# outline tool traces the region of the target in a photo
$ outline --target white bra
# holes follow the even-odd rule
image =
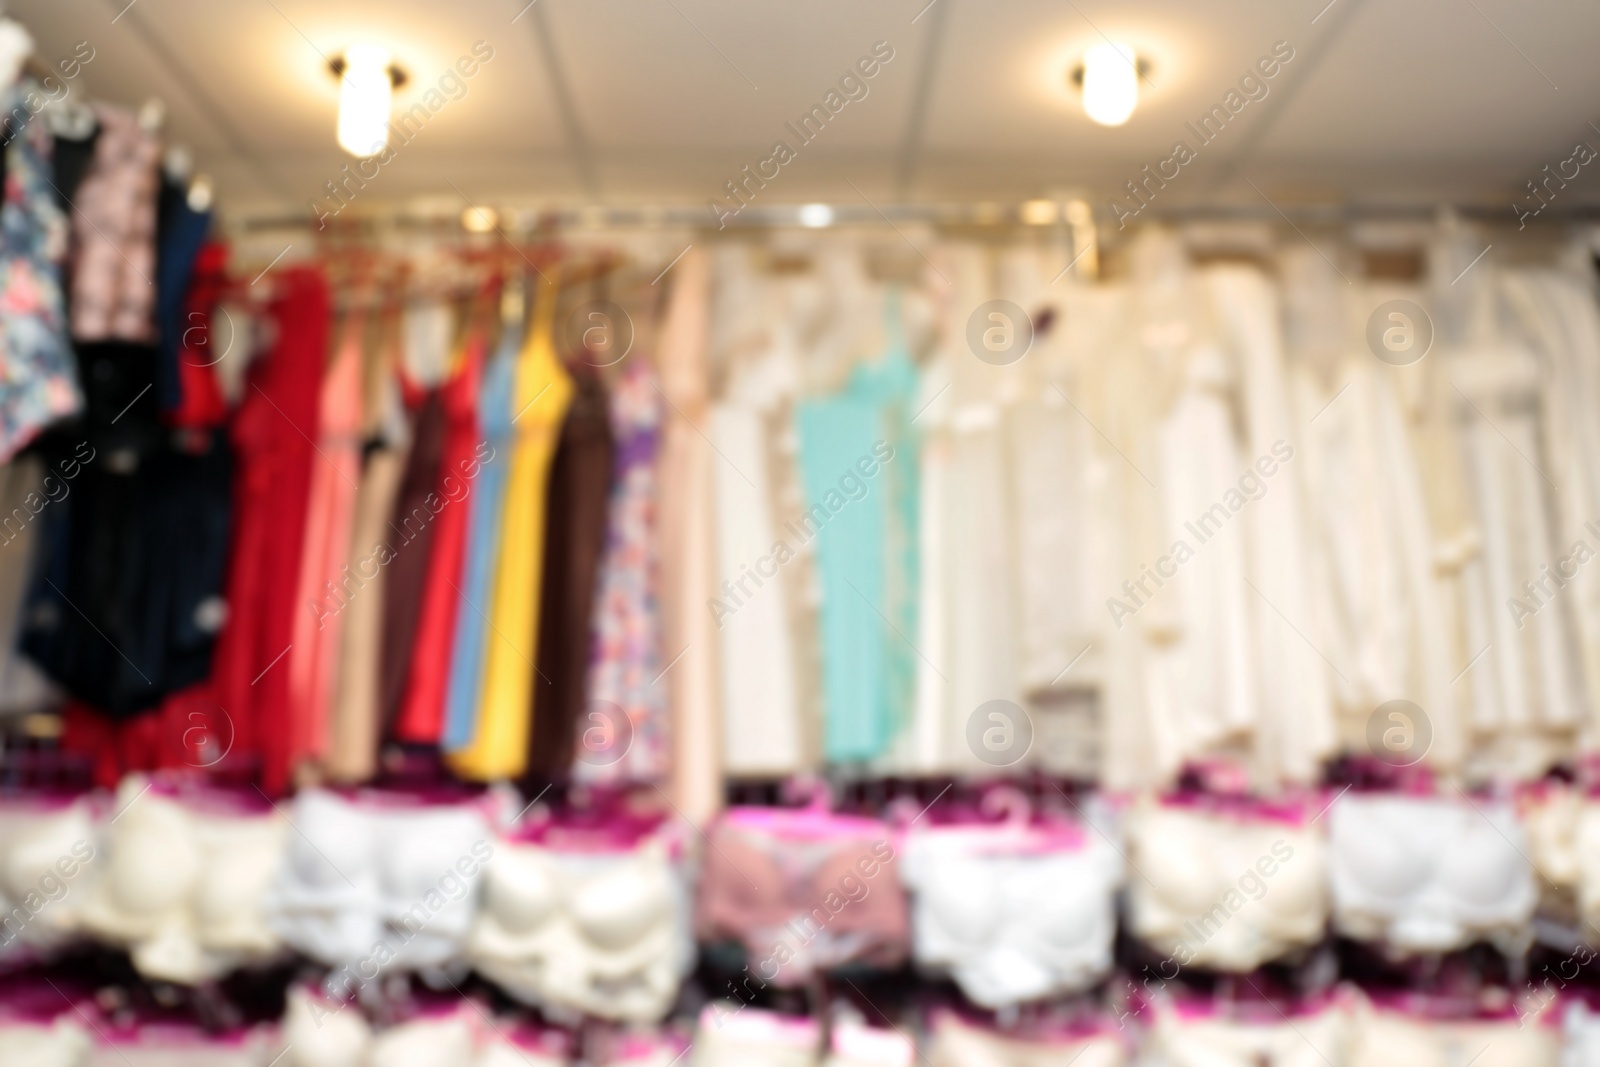
[[[0,1022],[0,1063],[10,1067],[85,1067],[89,1064],[93,1042],[86,1029],[63,1015],[52,1024],[9,1022]]]
[[[564,1056],[529,1047],[493,1029],[483,1035],[484,1041],[473,1067],[565,1067],[570,1061]]]
[[[1438,952],[1461,948],[1480,938],[1494,941],[1502,950],[1520,954],[1529,942],[1537,894],[1532,868],[1525,858],[1527,838],[1510,805],[1499,801],[1348,794],[1335,803],[1329,814],[1332,881],[1336,925],[1343,934],[1359,940],[1380,941],[1401,952]]]
[[[187,1028],[176,1030],[163,1026],[133,1035],[100,1035],[87,1062],[88,1067],[260,1067],[271,1062],[275,1042],[268,1031],[258,1030],[236,1036],[215,1038]]]
[[[1272,1017],[1250,1022],[1210,1016],[1185,1019],[1169,1005],[1154,1008],[1154,1022],[1146,1036],[1146,1055],[1140,1059],[1150,1067],[1347,1067],[1346,1052],[1349,1040],[1349,1018],[1338,1006],[1290,1019],[1260,1009]]]
[[[966,995],[980,1006],[996,1008],[1087,988],[1109,970],[1116,927],[1114,899],[1124,868],[1118,852],[1098,834],[1088,833],[1081,848],[1037,852],[1007,847],[1007,827],[949,827],[913,831],[907,838],[902,859],[902,879],[913,895],[913,950],[918,965],[948,971]]]
[[[1531,1020],[1479,1021],[1447,1021],[1408,1016],[1359,1003],[1353,1011],[1348,1067],[1465,1067],[1470,1063],[1472,1067],[1557,1067],[1561,1054],[1560,1029]]]
[[[711,1004],[701,1013],[687,1067],[819,1067],[820,1028],[814,1019],[786,1016],[733,1003]]]
[[[613,1020],[654,1021],[665,1015],[676,997],[680,981],[694,961],[687,888],[660,840],[628,852],[565,852],[527,843],[500,841],[486,871],[483,904],[469,941],[468,956],[477,970],[517,999],[543,1007],[582,1012]]]
[[[1149,802],[1131,812],[1126,823],[1129,865],[1129,920],[1132,933],[1181,967],[1191,964],[1227,972],[1247,972],[1302,947],[1314,945],[1324,938],[1328,908],[1325,848],[1314,826],[1298,827],[1271,818],[1251,819]]]
[[[281,1035],[281,1067],[563,1067],[567,1059],[514,1043],[505,1034],[507,1028],[490,1024],[465,1003],[447,1014],[413,1020],[385,1029],[374,1031],[354,1003],[332,1003],[301,987],[291,989]]]
[[[1582,941],[1583,919],[1591,923],[1600,918],[1600,840],[1600,810],[1588,802],[1580,789],[1547,781],[1519,803],[1519,815],[1528,839],[1528,855],[1538,876],[1540,899],[1536,929],[1541,939],[1563,951]]]
[[[1537,794],[1530,797],[1520,810],[1521,821],[1527,834],[1529,857],[1541,878],[1560,889],[1577,889],[1583,874],[1583,861],[1579,844],[1580,829],[1587,805],[1579,789],[1547,782]]]
[[[269,920],[287,943],[314,959],[334,967],[349,966],[355,981],[368,981],[379,971],[432,968],[457,958],[471,926],[481,870],[494,851],[485,816],[477,806],[401,806],[374,798],[351,800],[324,790],[308,789],[296,796],[292,816],[295,831],[288,836],[286,857],[268,894]]]
[[[897,1030],[867,1026],[858,1021],[836,1020],[831,1029],[828,1055],[823,1061],[823,1067],[913,1067],[917,1052],[910,1039]]]
[[[85,896],[80,915],[83,926],[97,936],[128,947],[135,967],[147,977],[188,984],[219,976],[244,963],[268,959],[278,952],[281,943],[265,921],[263,899],[281,856],[286,828],[276,815],[202,814],[194,807],[154,790],[144,778],[130,775],[119,788],[114,811],[103,830],[101,876]]]
[[[372,1039],[371,1029],[357,1007],[348,1002],[342,1004],[326,1000],[298,985],[289,991],[281,1035],[283,1040],[283,1067],[364,1067]]]
[[[24,803],[0,805],[0,918],[5,924],[0,934],[0,957],[29,948],[44,948],[59,945],[77,933],[80,906],[104,862],[87,800],[78,800],[64,807],[46,808]]]
[[[1576,818],[1575,847],[1577,872],[1576,881],[1577,909],[1586,929],[1600,928],[1600,804],[1586,797],[1581,804]]]
[[[1123,1067],[1128,1061],[1128,1050],[1123,1041],[1112,1035],[1102,1034],[1047,1040],[1022,1040],[1003,1036],[985,1028],[971,1025],[950,1014],[944,1014],[934,1022],[931,1052],[927,1061],[930,1067],[1066,1067]]]
[[[1561,1014],[1562,1038],[1561,1067],[1600,1067],[1600,1017],[1581,1002],[1575,1001],[1566,1005]]]

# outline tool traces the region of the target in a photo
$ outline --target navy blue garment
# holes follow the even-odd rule
[[[197,212],[189,207],[185,187],[164,178],[158,203],[158,229],[156,283],[156,320],[159,356],[157,384],[159,406],[162,413],[171,413],[180,407],[182,399],[178,359],[185,330],[192,324],[185,321],[184,313],[197,259],[210,227],[211,212]]]

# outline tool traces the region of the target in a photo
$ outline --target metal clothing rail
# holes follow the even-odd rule
[[[1018,202],[916,203],[836,203],[793,205],[746,205],[736,217],[721,219],[706,206],[590,206],[502,210],[498,231],[522,235],[544,230],[618,229],[684,229],[728,233],[779,228],[827,228],[906,224],[956,227],[1045,229],[1117,220],[1108,203],[1096,206],[1087,200],[1037,200]],[[1297,224],[1333,225],[1363,222],[1433,221],[1444,207],[1438,204],[1276,203],[1260,200],[1253,202],[1147,205],[1136,221],[1290,221]],[[311,229],[334,236],[386,230],[431,232],[463,229],[462,213],[374,213],[319,224],[314,215],[239,216],[231,223],[246,232]],[[1549,206],[1528,225],[1600,221],[1600,203],[1575,202]],[[1456,205],[1450,208],[1458,217],[1491,224],[1517,221],[1509,201]]]

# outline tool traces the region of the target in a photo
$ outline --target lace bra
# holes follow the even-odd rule
[[[1539,878],[1540,895],[1538,932],[1558,948],[1564,949],[1582,939],[1580,930],[1600,919],[1600,816],[1600,810],[1586,800],[1581,790],[1552,782],[1543,782],[1519,799],[1519,814],[1528,839],[1528,856]]]
[[[1490,939],[1506,950],[1520,953],[1531,934],[1530,922],[1538,899],[1532,868],[1526,859],[1527,839],[1510,805],[1501,802],[1351,794],[1340,799],[1329,814],[1332,885],[1336,925],[1343,934],[1359,940],[1382,941],[1402,952],[1441,952],[1463,947],[1477,939]]]
[[[271,1046],[275,1043],[269,1031],[260,1029],[217,1035],[208,1034],[192,1026],[167,1023],[138,1026],[130,1030],[116,1028],[103,1020],[96,1024],[95,1047],[86,1061],[87,1067],[239,1067],[256,1067],[269,1062],[276,1051]],[[33,1067],[25,1062],[17,1067]]]
[[[830,1050],[821,1067],[913,1067],[917,1055],[915,1047],[909,1038],[899,1031],[867,1026],[857,1021],[837,1020],[832,1027],[829,1040]]]
[[[0,1063],[12,1067],[89,1067],[93,1042],[86,1029],[63,1016],[52,1023],[0,1022]]]
[[[465,1005],[374,1031],[354,1005],[327,1002],[300,986],[290,992],[282,1033],[282,1067],[564,1067],[566,1056],[534,1040],[521,1040],[515,1025],[492,1023]]]
[[[1560,1016],[1563,1037],[1560,1067],[1600,1067],[1600,1016],[1583,1002],[1575,1001],[1566,1005]]]
[[[1163,1005],[1157,1007],[1148,1037],[1146,1063],[1151,1067],[1304,1067],[1344,1067],[1349,1035],[1349,1018],[1338,1006],[1290,1018],[1263,1007],[1259,1019],[1248,1021],[1197,1014]]]
[[[478,971],[523,1002],[621,1020],[653,1021],[666,1014],[694,957],[688,926],[688,891],[660,839],[625,852],[577,852],[502,840],[486,870],[483,904],[470,938],[468,956]]]
[[[88,802],[81,800],[57,808],[24,804],[0,806],[0,918],[7,921],[0,929],[0,957],[30,948],[52,947],[71,937],[78,924],[77,915],[86,887],[92,885],[99,867],[103,864]]]
[[[1576,899],[1577,909],[1586,929],[1600,929],[1600,804],[1585,798],[1577,814],[1575,834],[1576,874]]]
[[[813,972],[855,961],[892,969],[905,958],[909,934],[906,904],[896,873],[896,857],[888,825],[872,819],[825,815],[791,809],[732,809],[711,828],[697,902],[696,926],[702,941],[741,940],[750,959],[749,973],[768,983],[784,986],[800,985]]]
[[[474,805],[435,806],[403,804],[374,798],[352,800],[325,790],[307,789],[296,796],[292,814],[295,832],[288,837],[286,855],[267,897],[271,924],[288,944],[330,967],[349,966],[356,980],[371,980],[379,969],[421,969],[442,965],[458,956],[472,922],[475,893],[483,864],[492,856],[491,834],[482,811]]]
[[[1130,867],[1129,918],[1132,933],[1181,966],[1193,964],[1229,972],[1248,972],[1299,947],[1312,945],[1323,939],[1328,911],[1325,849],[1315,827],[1268,816],[1247,818],[1175,805],[1147,803],[1131,813],[1126,823]]]
[[[730,1003],[709,1004],[701,1014],[688,1063],[690,1067],[817,1067],[819,1060],[820,1029],[815,1019],[787,1016]]]
[[[1109,970],[1116,927],[1114,897],[1122,878],[1122,857],[1097,833],[1086,836],[1079,847],[1014,848],[1004,827],[957,826],[918,830],[907,835],[902,875],[914,901],[914,955],[919,966],[948,971],[967,996],[984,1007],[997,1008],[1087,988]]]
[[[1088,1034],[1076,1037],[1062,1036],[1048,1039],[1026,1040],[1000,1035],[986,1028],[965,1022],[953,1014],[945,1013],[936,1019],[933,1026],[932,1049],[927,1061],[930,1067],[1058,1067],[1069,1064],[1079,1067],[1123,1067],[1128,1061],[1128,1048],[1122,1040],[1111,1034]]]
[[[277,953],[281,943],[267,923],[263,906],[267,889],[282,854],[286,826],[272,812],[219,811],[220,804],[206,803],[207,813],[135,776],[125,780],[117,793],[116,810],[105,826],[100,876],[87,893],[80,911],[81,925],[99,937],[128,947],[135,967],[147,977],[188,984],[220,976],[241,964],[268,959]]]
[[[1474,1067],[1556,1067],[1560,1058],[1560,1030],[1539,1020],[1436,1020],[1377,1009],[1361,1002],[1353,1012],[1348,1067],[1461,1067],[1469,1063]]]

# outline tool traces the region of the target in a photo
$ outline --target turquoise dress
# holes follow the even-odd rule
[[[456,621],[456,630],[446,696],[445,724],[441,744],[447,752],[467,747],[475,737],[484,667],[487,624],[492,582],[498,558],[503,506],[514,429],[512,403],[516,359],[521,347],[521,331],[509,328],[504,330],[497,350],[485,370],[479,398],[478,429],[494,450],[493,460],[483,464],[471,489],[467,539]]]
[[[824,710],[824,755],[830,763],[870,761],[883,755],[899,728],[909,720],[916,672],[917,589],[918,441],[911,422],[918,375],[899,329],[899,300],[892,296],[887,308],[891,329],[890,349],[878,360],[856,366],[844,390],[834,397],[803,402],[797,409],[801,473],[807,511],[798,531],[816,539],[816,562],[822,594],[820,614]]]

